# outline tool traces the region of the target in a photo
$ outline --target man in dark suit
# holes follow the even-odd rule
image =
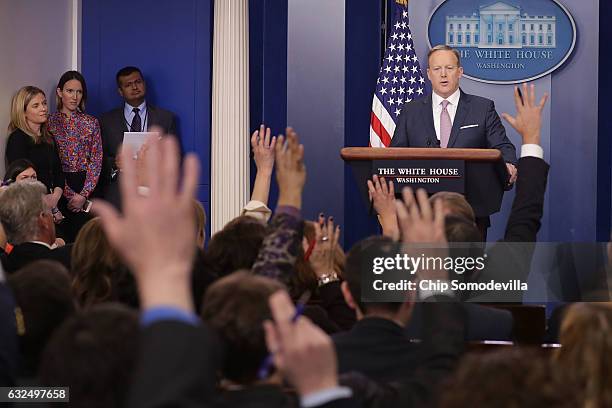
[[[175,115],[171,112],[147,103],[145,99],[146,93],[146,84],[139,67],[128,66],[119,70],[116,75],[116,80],[118,88],[118,92],[125,101],[124,106],[112,110],[102,115],[100,122],[104,156],[102,174],[100,178],[99,188],[105,199],[118,206],[120,201],[119,196],[117,179],[119,168],[116,158],[118,148],[123,142],[124,132],[145,132],[155,126],[161,128],[164,133],[178,137],[177,133]]]
[[[427,74],[433,89],[432,94],[404,105],[393,136],[391,147],[491,148],[500,150],[505,161],[510,176],[509,183],[514,183],[517,175],[516,162],[516,150],[508,138],[492,101],[478,96],[466,94],[458,86],[463,73],[459,51],[445,45],[439,45],[429,50]],[[488,215],[478,214],[477,223],[484,236],[490,224]]]
[[[47,190],[41,182],[21,182],[11,184],[3,193],[0,202],[0,220],[6,233],[8,242],[14,247],[2,258],[4,268],[7,273],[11,273],[34,261],[44,259],[55,260],[63,264],[66,268],[70,269],[70,255],[71,245],[58,248],[52,248],[56,238],[55,227],[51,207],[45,200]]]

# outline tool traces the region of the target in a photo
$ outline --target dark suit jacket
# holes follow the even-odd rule
[[[396,323],[388,319],[375,317],[366,317],[356,323],[350,331],[334,335],[333,339],[336,349],[338,361],[338,373],[345,373],[353,371],[359,372],[379,382],[396,381],[413,374],[418,360],[420,345],[410,341],[403,328]]]
[[[544,160],[534,157],[524,157],[519,160],[518,167],[518,176],[516,186],[516,192],[506,228],[504,237],[504,241],[509,242],[535,242],[541,225],[549,166]]]
[[[526,282],[530,270],[534,247],[541,224],[549,166],[544,160],[533,157],[524,157],[519,160],[518,169],[519,174],[516,185],[516,193],[505,232],[504,238],[492,246],[487,252],[488,259],[486,267],[474,280],[481,282],[487,282],[492,279],[498,282],[516,279]],[[522,292],[509,292],[502,295],[500,293],[484,295],[476,295],[475,299],[482,301],[489,301],[522,302]],[[512,243],[522,243],[517,245]]]
[[[119,146],[123,141],[123,133],[130,130],[124,116],[124,105],[102,115],[100,119],[101,134],[103,143],[104,157],[115,157]],[[176,134],[176,128],[175,117],[172,112],[162,109],[147,103],[146,107],[147,111],[147,128],[154,126],[158,126],[162,128],[166,134]]]
[[[453,302],[446,298],[442,296],[434,298],[434,302],[425,302],[423,306],[428,305],[425,309],[428,324],[424,326],[423,340],[418,357],[418,363],[411,375],[386,384],[382,384],[349,374],[341,376],[341,382],[353,389],[355,399],[361,402],[363,407],[377,408],[381,407],[423,407],[436,406],[435,401],[441,390],[441,385],[445,380],[455,369],[459,359],[464,350],[465,311],[457,302]]]
[[[516,149],[506,135],[505,130],[495,109],[493,101],[482,97],[467,94],[462,91],[460,97],[449,141],[448,147],[461,148],[494,148],[500,150],[506,162],[516,163]],[[432,95],[411,102],[403,106],[392,140],[391,147],[440,147],[435,131],[432,110]],[[478,125],[467,128],[460,129],[470,125]]]
[[[59,262],[65,266],[70,271],[70,254],[72,246],[71,244],[58,248],[52,250],[43,245],[37,243],[27,242],[17,245],[15,245],[12,251],[4,258],[3,265],[6,273],[12,273],[32,262],[39,260],[54,260]]]
[[[274,408],[297,408],[300,406],[299,401],[296,395],[284,392],[280,386],[270,385],[258,385],[243,388],[238,390],[226,391],[220,393],[214,404],[215,407],[225,407]]]
[[[111,180],[111,174],[115,166],[115,159],[117,154],[117,150],[123,141],[124,132],[130,131],[124,115],[124,105],[102,115],[100,119],[100,124],[103,147],[103,166],[98,185],[96,189],[96,195],[100,195],[113,204],[118,207],[120,202],[118,184],[115,180]],[[147,128],[149,129],[153,126],[158,126],[162,128],[165,133],[175,135],[180,142],[180,138],[177,133],[175,115],[171,112],[147,103]]]
[[[508,341],[513,340],[513,334],[514,320],[511,312],[473,303],[464,303],[460,305],[464,310],[466,318],[465,341],[472,341],[491,340]],[[405,332],[408,337],[420,339],[423,335],[423,326],[427,320],[422,307],[423,303],[416,303],[413,311],[411,320],[406,327]]]

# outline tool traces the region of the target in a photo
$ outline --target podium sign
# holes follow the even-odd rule
[[[398,193],[405,187],[410,187],[414,189],[423,188],[430,194],[442,191],[449,191],[465,194],[465,160],[372,160],[372,173],[389,180],[394,180],[395,191]]]
[[[499,211],[509,175],[500,151],[496,149],[432,148],[388,148],[348,147],[342,149],[341,156],[350,166],[365,204],[370,205],[367,185],[367,181],[375,174],[394,179],[397,193],[404,187],[423,188],[431,194],[441,191],[451,191],[464,194],[478,218],[488,216]]]

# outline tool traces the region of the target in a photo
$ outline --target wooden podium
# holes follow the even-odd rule
[[[509,176],[500,151],[495,149],[388,148],[349,147],[341,149],[341,157],[351,168],[362,197],[368,202],[367,180],[375,174],[401,181],[399,186],[424,187],[430,194],[442,190],[463,193],[473,208],[477,217],[486,217],[500,210],[504,191],[509,189],[507,183]],[[427,181],[427,183],[417,183],[417,181]]]

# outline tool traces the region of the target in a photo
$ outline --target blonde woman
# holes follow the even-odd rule
[[[32,162],[37,171],[38,180],[44,184],[53,196],[55,205],[53,211],[55,221],[62,220],[62,216],[57,207],[57,203],[62,195],[65,179],[57,149],[46,127],[48,112],[46,96],[42,90],[33,86],[24,86],[14,96],[11,104],[10,121],[8,129],[9,133],[6,149],[6,161],[8,165],[18,159],[26,159]]]
[[[608,407],[612,406],[612,368],[609,363],[609,357],[612,353],[612,303],[605,303],[573,303],[565,313],[560,332],[560,342],[562,347],[556,351],[555,360],[576,382],[582,392],[583,408],[589,408]]]

